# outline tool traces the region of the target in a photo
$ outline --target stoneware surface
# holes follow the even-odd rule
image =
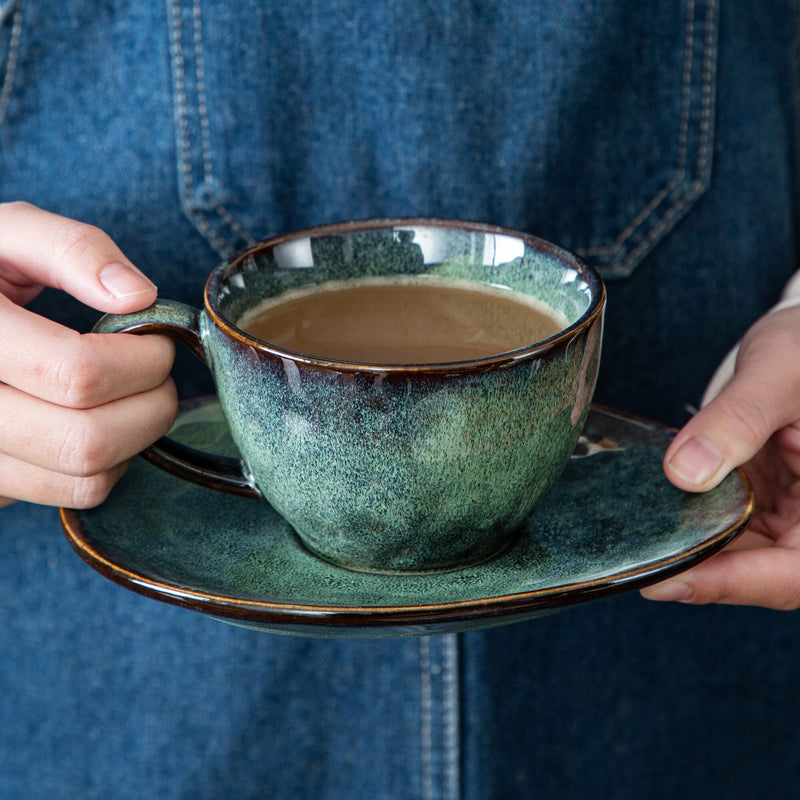
[[[460,631],[525,620],[605,595],[654,583],[713,554],[740,533],[752,513],[753,495],[747,479],[737,471],[710,494],[688,495],[671,486],[662,475],[661,460],[672,431],[595,405],[590,412],[582,437],[564,473],[536,512],[526,522],[521,536],[503,553],[479,566],[423,575],[382,575],[342,569],[308,552],[285,521],[264,502],[218,493],[183,481],[138,458],[103,506],[89,511],[61,510],[66,536],[79,554],[103,575],[136,592],[228,621],[272,632],[313,636],[398,636]],[[173,433],[177,439],[208,452],[236,455],[216,398],[185,403]]]
[[[534,237],[483,224],[441,220],[374,220],[339,224],[286,234],[256,245],[216,268],[207,284],[203,312],[163,301],[140,313],[102,320],[96,330],[161,330],[188,342],[207,362],[244,466],[232,490],[258,492],[291,523],[306,545],[339,564],[376,571],[418,571],[481,562],[503,548],[558,477],[581,432],[595,384],[600,357],[605,292],[598,275],[573,255]],[[266,300],[298,288],[370,276],[413,278],[421,282],[454,278],[506,287],[544,302],[565,316],[566,327],[548,339],[486,358],[430,365],[375,365],[340,362],[282,350],[248,335],[236,326],[242,315]],[[228,483],[229,463],[211,477],[192,457],[178,458],[178,472],[220,489]],[[161,462],[170,470],[176,461],[167,457]]]

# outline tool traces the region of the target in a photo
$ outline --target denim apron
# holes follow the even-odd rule
[[[609,289],[607,336],[597,400],[674,425],[682,425],[717,363],[750,323],[775,301],[795,267],[796,9],[788,0],[759,4],[742,0],[424,0],[307,0],[303,3],[199,0],[0,0],[0,200],[22,199],[102,227],[159,285],[162,296],[198,303],[205,276],[224,255],[267,235],[347,217],[424,216],[474,218],[536,233],[575,250],[602,270]],[[646,603],[634,592],[524,624],[484,632],[394,640],[340,641],[280,637],[234,628],[123,590],[97,575],[72,553],[52,510],[19,503],[0,512],[0,798],[349,798],[652,798],[795,797],[800,778],[800,694],[795,690],[800,638],[796,615],[725,607],[696,608]],[[98,314],[57,292],[45,292],[33,308],[83,330]],[[184,397],[208,391],[208,379],[190,358],[179,357],[176,376]]]

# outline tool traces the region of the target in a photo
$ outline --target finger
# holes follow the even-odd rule
[[[689,571],[641,591],[642,596],[648,599],[660,601],[675,601],[693,604],[716,603],[759,606],[773,609],[786,610],[800,608],[800,551],[784,547],[775,546],[770,548],[729,551],[725,551]]]
[[[680,488],[690,491],[705,491],[717,485],[732,469],[749,461],[765,444],[774,433],[800,418],[800,359],[796,356],[800,350],[800,309],[792,308],[769,315],[761,320],[744,339],[740,348],[735,375],[713,401],[694,416],[676,436],[665,456],[664,469],[670,480]]]
[[[48,212],[26,203],[0,203],[0,229],[4,233],[0,239],[0,291],[18,303],[28,300],[37,285],[45,285],[64,290],[90,306],[103,311],[120,313],[141,309],[155,301],[157,291],[155,286],[128,260],[107,234],[95,227]]]
[[[0,508],[17,500],[44,505],[81,509],[92,508],[104,502],[113,487],[129,466],[129,462],[119,464],[107,471],[96,475],[85,477],[74,477],[48,471],[34,465],[19,461],[8,456],[0,455]]]
[[[773,547],[776,539],[765,532],[754,530],[752,525],[729,544],[725,548],[725,552],[740,550],[745,550],[769,548]]]
[[[779,450],[782,459],[790,472],[794,476],[800,476],[800,422],[796,421],[777,432],[775,436],[775,443]]]
[[[121,397],[152,389],[162,384],[169,373],[174,359],[174,344],[168,337],[154,335],[140,336],[129,334],[80,334],[54,322],[38,316],[0,296],[0,322],[4,334],[0,338],[0,381],[15,387],[26,393],[59,405],[75,408],[86,408],[101,405]]]
[[[169,430],[177,412],[177,394],[172,380],[168,379],[155,389],[123,398],[88,410],[68,409],[28,396],[10,386],[0,386],[0,449],[5,455],[45,469],[77,477],[89,477],[105,471],[139,452]]]

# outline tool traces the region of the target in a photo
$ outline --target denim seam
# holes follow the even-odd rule
[[[191,138],[186,80],[186,63],[182,42],[184,32],[181,17],[181,0],[169,0],[172,23],[171,57],[173,69],[176,110],[176,137],[178,153],[178,173],[182,188],[181,196],[183,211],[216,252],[227,258],[236,250],[236,246],[229,242],[216,230],[195,205],[196,187],[191,154]],[[214,182],[211,153],[209,116],[205,85],[202,27],[202,12],[199,0],[192,0],[192,36],[198,113],[200,121],[200,138],[203,179],[210,188]],[[228,226],[249,244],[256,240],[237,222],[226,208],[215,199],[208,204]]]
[[[225,245],[202,217],[192,209],[194,190],[193,178],[189,150],[188,104],[186,95],[185,72],[185,64],[181,45],[182,25],[180,17],[180,0],[170,0],[171,12],[173,26],[171,48],[171,56],[175,86],[176,116],[176,135],[178,154],[178,171],[186,199],[182,204],[184,211],[205,238],[209,239],[216,250]]]
[[[679,130],[679,144],[678,171],[675,175],[632,220],[611,245],[582,249],[584,255],[602,255],[616,252],[672,190],[676,186],[684,180],[687,157],[689,115],[691,106],[691,83],[695,32],[694,17],[694,0],[690,0],[687,13],[687,27],[684,39],[684,65],[682,79],[682,109]]]
[[[432,751],[432,689],[430,643],[428,638],[423,636],[420,640],[421,699],[420,738],[420,768],[421,794],[422,800],[433,800]]]
[[[211,155],[211,140],[208,107],[205,89],[205,66],[203,48],[202,23],[202,10],[199,0],[194,0],[192,9],[193,19],[193,33],[198,100],[198,110],[200,115],[203,169],[206,182],[211,186],[214,182]],[[211,206],[229,226],[249,244],[255,244],[255,239],[233,217],[230,213],[221,203],[214,201]]]
[[[710,176],[713,102],[712,83],[715,77],[716,51],[716,24],[718,0],[710,0],[706,10],[702,69],[700,81],[701,95],[701,107],[699,125],[700,140],[696,165],[698,176],[687,185],[683,193],[664,214],[662,218],[636,247],[619,263],[600,267],[604,274],[622,276],[629,275],[639,258],[661,235],[669,229],[688,205],[696,199],[708,185]],[[694,0],[690,0],[687,9],[687,17],[684,41],[684,63],[682,79],[682,106],[679,130],[679,146],[677,170],[673,178],[654,195],[610,245],[576,249],[584,257],[611,255],[620,251],[628,240],[655,211],[672,191],[686,180],[686,167],[688,156],[688,139],[689,121],[692,108],[692,78],[696,32]]]
[[[5,122],[15,75],[22,29],[23,7],[23,0],[18,0],[9,9],[13,7],[12,26],[10,36],[8,52],[5,67],[2,88],[0,88],[0,126]]]
[[[699,123],[701,138],[697,164],[699,177],[690,183],[681,199],[675,203],[649,235],[631,254],[622,267],[629,263],[634,263],[640,254],[664,231],[670,228],[673,223],[694,200],[701,195],[708,183],[710,171],[711,155],[711,143],[713,131],[713,108],[711,86],[715,78],[716,50],[716,28],[715,23],[716,0],[712,0],[708,7],[706,16],[703,72],[701,80],[701,115]]]
[[[445,708],[444,718],[446,743],[446,763],[445,767],[446,793],[447,800],[457,800],[461,797],[460,782],[461,749],[460,742],[460,712],[458,670],[458,637],[454,634],[450,634],[444,637],[445,652],[444,661],[444,686]]]
[[[713,137],[713,98],[711,87],[716,77],[716,57],[717,47],[715,18],[716,0],[712,0],[706,11],[705,41],[703,63],[703,73],[701,81],[700,146],[697,163],[699,177],[692,181],[682,199],[675,204],[650,234],[651,240],[660,235],[662,231],[670,227],[675,219],[679,217],[683,210],[702,194],[709,181],[711,165],[711,144]],[[647,242],[643,242],[631,254],[629,261],[635,261],[641,251],[647,246]]]
[[[458,639],[455,634],[433,638],[420,637],[421,712],[420,717],[420,779],[422,800],[459,800],[461,796],[461,779],[460,711],[458,669]],[[441,747],[441,757],[437,758],[433,750]],[[435,652],[432,642],[436,645]]]

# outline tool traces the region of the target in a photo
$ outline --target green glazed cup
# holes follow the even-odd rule
[[[287,234],[256,244],[215,268],[206,285],[204,310],[164,300],[137,314],[105,316],[94,329],[98,332],[157,332],[182,340],[208,365],[241,459],[215,458],[163,438],[145,453],[168,471],[212,488],[266,499],[288,521],[309,550],[344,567],[370,571],[420,571],[450,569],[486,560],[504,549],[560,474],[576,444],[589,410],[600,359],[605,290],[598,274],[572,254],[532,236],[482,224],[442,220],[420,219],[349,222]],[[333,361],[283,350],[246,334],[236,325],[245,313],[268,297],[333,280],[395,275],[461,279],[503,286],[538,298],[567,317],[567,326],[551,338],[487,358],[442,364],[384,365]]]

